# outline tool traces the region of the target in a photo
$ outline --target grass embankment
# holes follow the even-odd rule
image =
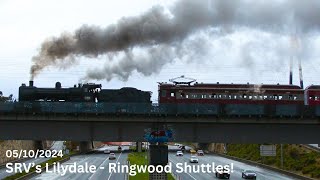
[[[145,152],[137,153],[139,152],[133,152],[128,155],[128,162],[129,160],[130,164],[143,165],[147,165],[148,163],[148,161],[146,157],[147,155],[147,153]],[[137,175],[133,176],[129,176],[129,180],[148,180],[149,178],[149,174],[147,173],[137,173]],[[168,180],[174,180],[174,179],[171,174],[168,174]]]
[[[48,163],[48,166],[52,165],[55,162],[65,159],[69,157],[73,154],[75,154],[75,152],[71,152],[71,153],[67,155],[63,155],[62,157],[58,157],[52,158],[44,162],[39,164],[42,167],[40,168],[44,168]],[[17,173],[13,175],[9,176],[3,179],[6,180],[14,180],[18,178],[20,178],[26,175],[27,174],[32,173],[36,171],[36,168],[34,167],[30,169],[28,173],[25,171],[21,173]]]
[[[300,145],[283,145],[283,158],[284,160],[283,165],[283,169],[289,171],[299,174],[305,175],[314,178],[320,179],[320,153],[310,150]],[[260,144],[228,144],[227,147],[227,155],[233,156],[261,163],[279,168],[281,168],[281,149],[280,145],[277,145],[276,156],[274,157],[260,157]]]

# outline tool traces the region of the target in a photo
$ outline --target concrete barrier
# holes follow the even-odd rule
[[[315,146],[301,144],[302,146],[310,150],[317,151],[315,152],[320,152],[320,148],[314,147]]]

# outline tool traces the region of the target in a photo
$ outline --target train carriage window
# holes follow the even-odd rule
[[[278,95],[272,95],[274,96],[274,100],[278,100]]]
[[[189,98],[189,96],[190,95],[186,94],[186,98]]]
[[[161,97],[166,97],[166,90],[162,90],[161,95],[163,96]]]
[[[289,95],[288,98],[290,100],[294,100],[292,95]]]
[[[282,100],[282,95],[279,95],[278,98],[280,100]]]
[[[185,93],[181,93],[180,96],[183,98],[185,98]]]
[[[175,95],[175,93],[173,92],[171,92],[171,97],[174,97]]]
[[[246,96],[248,95],[244,94],[241,96],[245,99],[248,97]]]
[[[310,100],[314,100],[315,99],[314,96],[309,96],[309,97]]]

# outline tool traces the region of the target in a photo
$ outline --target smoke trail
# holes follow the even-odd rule
[[[244,27],[258,29],[275,33],[286,34],[290,34],[292,28],[300,27],[301,34],[316,31],[320,26],[320,1],[316,0],[309,0],[308,3],[298,0],[273,0],[267,1],[241,0],[237,1],[229,0],[179,0],[169,9],[170,13],[166,13],[165,8],[158,6],[152,8],[140,16],[123,18],[116,23],[103,28],[101,27],[84,25],[78,29],[73,33],[65,33],[58,37],[54,37],[46,40],[41,46],[39,54],[32,58],[34,63],[31,68],[31,80],[46,67],[70,65],[75,62],[78,56],[83,56],[93,58],[100,55],[121,52],[125,53],[124,59],[121,59],[118,65],[111,67],[105,66],[102,71],[88,71],[86,78],[101,79],[105,79],[109,80],[114,77],[118,77],[124,80],[135,70],[147,75],[157,72],[167,63],[178,57],[174,52],[179,52],[179,46],[186,42],[185,39],[195,33],[208,28],[214,28],[223,29],[227,27],[235,30],[239,27]],[[149,56],[142,57],[146,63],[138,63],[136,60],[142,55],[135,55],[131,52],[133,48],[144,48],[149,52]]]

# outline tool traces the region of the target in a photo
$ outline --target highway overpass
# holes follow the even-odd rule
[[[226,117],[204,116],[162,116],[150,115],[130,116],[125,114],[115,115],[110,115],[62,114],[6,114],[0,116],[0,139],[5,140],[62,140],[85,141],[128,141],[137,142],[146,141],[144,136],[147,132],[166,129],[172,130],[172,137],[169,141],[203,142],[244,143],[277,143],[300,144],[320,144],[320,120],[317,118],[271,118],[249,117]]]

